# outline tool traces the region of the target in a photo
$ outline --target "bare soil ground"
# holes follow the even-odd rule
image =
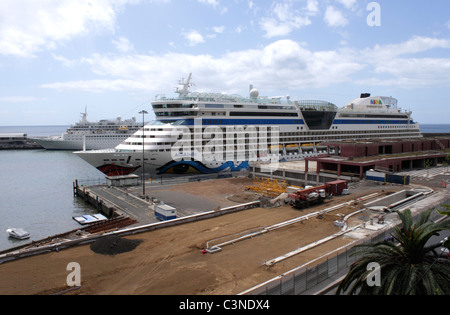
[[[275,224],[372,193],[382,191],[378,186],[360,186],[351,190],[352,194],[331,199],[323,205],[300,211],[287,206],[268,209],[256,208],[201,221],[171,227],[126,237],[126,239],[141,241],[134,250],[114,255],[107,255],[96,253],[92,250],[90,244],[22,259],[0,265],[0,294],[45,294],[57,292],[66,288],[66,279],[70,272],[65,269],[70,262],[78,262],[81,267],[81,288],[71,294],[228,294],[237,294],[316,258],[351,241],[349,238],[339,238],[279,263],[269,268],[263,265],[264,262],[328,236],[340,230],[332,223],[338,218],[337,214],[346,214],[357,210],[358,205],[327,214],[320,219],[314,218],[250,239],[224,247],[222,251],[214,254],[201,254],[207,241],[217,238]],[[241,178],[228,180],[209,181],[173,186],[174,191],[178,190],[214,201],[222,206],[226,206],[226,200],[234,196],[239,202],[239,195],[243,193],[242,188],[253,181],[243,182]],[[396,186],[388,189],[396,191]],[[241,198],[247,199],[247,195]]]

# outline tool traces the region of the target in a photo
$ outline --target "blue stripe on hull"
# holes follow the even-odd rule
[[[174,173],[180,173],[180,174],[184,173],[183,169],[187,170],[186,167],[192,167],[196,172],[204,174],[211,174],[218,173],[224,171],[228,171],[235,172],[240,171],[243,169],[249,170],[249,166],[248,162],[243,162],[237,166],[232,162],[226,162],[220,166],[215,168],[207,168],[204,164],[197,161],[179,161],[177,162],[173,161],[172,163],[168,163],[162,167],[157,169],[158,171],[158,175],[169,172],[173,169],[180,169]]]
[[[378,124],[382,125],[389,124],[408,124],[408,121],[402,120],[352,120],[338,119],[333,122],[333,124],[339,125],[350,124],[354,125],[355,124]],[[410,124],[415,124],[411,120]]]
[[[242,126],[249,125],[305,125],[304,120],[302,119],[202,119],[202,125],[226,126],[235,125],[237,126],[242,125]],[[377,124],[381,125],[392,124],[414,124],[414,121],[400,120],[375,120],[371,119],[363,120],[341,119],[335,119],[332,124],[337,125],[372,125]],[[188,126],[194,125],[194,119],[186,119],[183,125]],[[159,120],[163,122],[166,120]]]

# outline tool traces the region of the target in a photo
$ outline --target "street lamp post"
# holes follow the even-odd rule
[[[140,115],[141,113],[143,117],[142,136],[142,173],[143,191],[143,196],[145,199],[145,163],[144,156],[145,158],[144,152],[145,146],[144,148],[145,137],[144,124],[145,124],[144,120],[145,114],[148,114],[148,112],[144,110],[143,110],[139,112]]]

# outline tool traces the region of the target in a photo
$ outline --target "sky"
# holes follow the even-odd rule
[[[141,117],[138,113],[143,109],[150,111],[152,101],[159,95],[173,96],[178,80],[192,74],[192,91],[248,95],[250,83],[264,96],[290,96],[291,100],[313,99],[329,101],[341,108],[364,92],[397,98],[402,109],[412,111],[414,120],[420,123],[450,123],[450,105],[447,99],[450,89],[450,0],[417,1],[391,0],[369,1],[363,0],[87,0],[0,0],[0,126],[53,125],[69,125],[78,121],[87,106],[88,120]],[[151,111],[146,120],[155,118]]]

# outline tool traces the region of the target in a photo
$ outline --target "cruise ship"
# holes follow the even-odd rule
[[[138,123],[135,118],[123,120],[120,116],[113,120],[104,119],[97,122],[90,122],[87,118],[87,108],[85,108],[85,112],[81,113],[81,117],[79,122],[69,127],[63,134],[55,136],[29,138],[34,142],[48,150],[71,150],[73,151],[86,149],[89,150],[113,148],[128,138],[143,127],[143,122]]]
[[[418,123],[413,120],[410,111],[401,111],[394,97],[372,96],[366,92],[340,109],[330,102],[315,100],[292,100],[288,97],[261,97],[257,89],[250,86],[249,96],[189,92],[191,75],[187,79],[178,81],[182,88],[176,88],[177,97],[171,98],[159,96],[151,104],[157,120],[149,123],[113,149],[103,150],[85,150],[74,153],[107,175],[112,176],[146,172],[151,176],[170,174],[233,172],[248,169],[251,162],[268,163],[303,159],[307,156],[312,156],[326,153],[326,148],[321,146],[321,142],[356,139],[391,138],[411,138],[422,137]]]

